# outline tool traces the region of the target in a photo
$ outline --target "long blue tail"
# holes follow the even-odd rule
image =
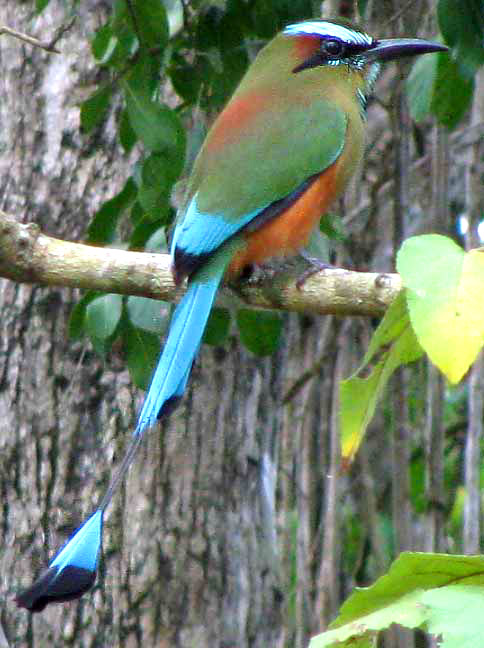
[[[193,362],[198,350],[217,291],[225,270],[224,266],[212,272],[209,276],[205,273],[190,282],[186,293],[175,310],[167,339],[142,407],[132,441],[120,467],[98,508],[76,532],[31,587],[18,594],[16,598],[17,604],[33,612],[41,611],[48,603],[68,601],[79,597],[94,585],[102,541],[103,514],[132,462],[143,437],[144,431],[156,423],[160,417],[169,413],[184,392]]]
[[[223,270],[218,276],[202,281],[195,281],[191,282],[185,295],[175,310],[170,327],[170,331],[161,356],[155,371],[141,411],[139,416],[135,434],[142,434],[145,429],[155,424],[156,420],[170,411],[183,394],[190,372],[193,361],[198,351],[203,334],[223,274]]]

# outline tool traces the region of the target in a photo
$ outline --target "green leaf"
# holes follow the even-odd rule
[[[126,109],[122,111],[118,129],[119,137],[121,144],[123,148],[126,153],[130,153],[137,140],[137,136],[133,129],[132,129],[127,110]]]
[[[452,129],[458,124],[470,106],[473,94],[474,81],[464,76],[458,63],[446,52],[440,52],[429,56],[422,56],[416,62],[406,82],[406,86],[412,118],[416,121],[420,121],[428,116],[432,112],[443,126]]]
[[[129,296],[126,303],[127,313],[130,321],[133,326],[158,335],[164,334],[169,324],[171,310],[171,306],[168,302],[136,296]]]
[[[246,51],[241,49],[240,44],[242,40],[242,36],[240,36],[240,40],[230,48],[222,49],[222,68],[220,72],[214,75],[211,87],[211,102],[220,107],[224,105],[233,93],[245,72],[249,63]]]
[[[221,29],[221,23],[224,13],[221,8],[215,6],[211,6],[207,9],[203,9],[200,13],[196,26],[195,41],[195,48],[199,51],[206,51],[212,48],[219,48],[219,36]]]
[[[118,42],[113,32],[111,24],[107,23],[97,30],[91,42],[91,49],[92,53],[99,65],[108,65],[114,53]]]
[[[266,2],[263,0],[259,0],[254,4],[253,11],[253,17],[257,35],[262,38],[269,39],[273,37],[279,30],[281,26],[279,17],[274,3]]]
[[[108,339],[103,339],[92,337],[91,336],[90,341],[91,345],[94,350],[96,354],[103,357],[107,355],[107,354],[111,348],[111,341],[107,338]]]
[[[39,13],[41,13],[48,5],[50,1],[51,0],[36,0],[35,3],[36,12]]]
[[[152,220],[141,218],[136,225],[130,238],[129,244],[129,248],[133,250],[143,250],[148,251],[146,248],[147,241],[155,234],[160,233],[160,236],[163,236],[164,248],[164,252],[168,251],[166,243],[166,235],[163,221],[157,220]],[[158,248],[155,252],[162,252]]]
[[[127,6],[126,0],[116,0],[114,3],[114,11],[111,21],[112,31],[116,38],[116,47],[111,63],[124,65],[130,57],[134,55],[138,48],[139,42],[136,34],[134,28],[131,14]]]
[[[108,294],[95,298],[87,305],[85,323],[86,331],[91,339],[95,339],[104,341],[113,335],[121,318],[122,308],[122,296],[117,294]]]
[[[68,327],[68,334],[71,339],[78,339],[82,338],[86,331],[85,330],[86,310],[89,303],[101,295],[99,292],[90,291],[84,295],[73,308],[70,315]]]
[[[170,206],[170,189],[175,178],[173,174],[180,171],[170,164],[168,160],[164,155],[156,154],[151,154],[143,163],[141,170],[141,183],[138,194],[138,200],[142,207],[149,217],[156,219],[162,218],[167,212]]]
[[[148,189],[143,186],[140,189],[138,197],[139,202],[143,208],[144,216],[151,221],[159,223],[160,219],[165,220],[168,213],[169,207],[168,199],[166,195],[154,189]]]
[[[356,453],[372,418],[377,404],[390,377],[399,366],[417,360],[423,353],[411,325],[406,305],[405,295],[401,292],[388,309],[373,336],[362,364],[352,377],[340,383],[340,414],[342,445],[342,456],[347,461],[351,461]]]
[[[99,65],[103,65],[112,67],[116,67],[120,70],[124,71],[128,62],[138,49],[138,40],[133,30],[131,17],[128,13],[125,0],[114,1],[113,13],[110,20],[99,28],[91,41],[91,50]]]
[[[139,202],[136,200],[131,209],[130,218],[131,221],[135,227],[135,228],[148,222],[153,222],[146,218],[144,211]]]
[[[477,249],[466,253],[450,239],[439,235],[425,235],[410,238],[405,241],[397,256],[397,268],[407,289],[407,304],[412,326],[420,343],[434,364],[454,383],[458,382],[466,372],[484,344],[484,302],[481,297],[484,281],[484,249]]]
[[[484,64],[484,14],[482,0],[439,0],[437,10],[440,29],[447,43],[457,51],[458,58],[475,70],[480,65]]]
[[[252,11],[257,35],[266,38],[271,38],[286,25],[295,22],[314,17],[315,8],[310,0],[280,0],[277,2],[267,2],[267,0],[256,0]]]
[[[431,108],[440,123],[450,129],[455,128],[470,107],[473,95],[474,85],[473,79],[468,78],[463,75],[461,68],[456,61],[453,60],[447,52],[440,52],[437,57],[437,77],[435,83]]]
[[[144,160],[141,169],[141,186],[157,190],[165,195],[169,193],[175,177],[174,169],[169,166],[167,159],[164,155],[153,153]]]
[[[243,27],[247,20],[248,13],[241,3],[232,3],[226,12],[216,7],[210,6],[207,11],[202,11],[197,26],[195,38],[195,49],[198,54],[191,66],[187,66],[184,60],[179,57],[175,60],[181,63],[172,70],[172,79],[176,88],[187,101],[200,103],[203,107],[207,102],[212,109],[221,107],[232,93],[248,65],[247,48],[244,43]]]
[[[111,88],[108,86],[95,92],[86,100],[82,102],[80,110],[80,118],[81,128],[84,133],[89,133],[105,119],[108,110],[111,97]]]
[[[395,623],[410,628],[421,628],[442,639],[439,645],[449,648],[473,648],[479,644],[484,632],[484,619],[480,611],[484,602],[484,556],[463,556],[404,552],[394,561],[388,573],[377,580],[370,588],[357,588],[341,608],[340,614],[327,631],[312,638],[309,648],[323,648],[330,646],[341,648],[352,648],[356,646],[374,645],[377,633]]]
[[[228,336],[231,318],[228,310],[223,308],[213,308],[212,310],[204,332],[203,343],[215,346],[220,346],[224,344]]]
[[[134,13],[136,17],[136,26],[141,45],[146,48],[165,47],[168,41],[169,35],[169,28],[164,3],[160,0],[137,0],[133,4]]]
[[[87,237],[87,241],[92,244],[107,244],[112,243],[115,238],[115,234],[118,221],[124,210],[130,206],[136,198],[137,192],[136,186],[132,178],[128,178],[122,190],[115,196],[104,203],[94,216],[88,228]]]
[[[282,328],[282,318],[276,313],[243,309],[241,309],[237,312],[236,319],[242,343],[254,354],[260,356],[270,355],[278,348],[280,340]]]
[[[163,253],[168,253],[168,248],[166,234],[164,228],[159,228],[153,233],[145,244],[144,248],[146,252]]]
[[[438,644],[442,648],[473,648],[481,645],[484,629],[484,623],[482,619],[482,611],[484,603],[484,587],[482,583],[478,585],[451,585],[425,592],[422,598],[422,602],[429,611],[426,626],[429,632],[435,636],[442,636],[442,641]]]
[[[327,238],[342,242],[346,241],[347,237],[341,217],[339,215],[332,213],[328,213],[321,219],[320,226],[320,230]]]
[[[185,142],[185,135],[183,127],[176,113],[166,106],[152,100],[147,90],[146,85],[138,80],[132,80],[123,83],[127,108],[131,126],[138,137],[142,141],[146,148],[153,152],[165,154],[168,160],[172,162],[176,168],[183,169]]]
[[[184,57],[178,56],[175,53],[169,69],[170,78],[177,93],[187,104],[195,104],[200,102],[200,96],[203,88],[210,84],[210,80],[213,75],[213,69],[207,57],[196,56],[194,63],[187,63]]]
[[[438,58],[435,54],[431,56],[421,56],[417,58],[406,81],[406,89],[409,105],[410,113],[414,121],[419,122],[426,118],[430,113],[434,92],[437,75],[437,68]]]
[[[158,336],[152,333],[140,329],[136,329],[128,326],[123,333],[122,343],[131,378],[134,384],[145,391],[148,387],[160,353],[160,341]]]

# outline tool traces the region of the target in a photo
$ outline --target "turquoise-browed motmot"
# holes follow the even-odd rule
[[[250,264],[259,263],[270,257],[295,253],[305,245],[312,230],[334,200],[344,189],[363,156],[365,137],[365,103],[382,61],[447,49],[440,44],[416,39],[376,40],[363,32],[338,22],[315,20],[289,25],[258,54],[228,104],[212,126],[194,164],[185,199],[174,233],[171,249],[173,273],[176,281],[188,278],[188,290],[175,310],[168,337],[143,405],[131,445],[118,473],[98,508],[73,536],[32,586],[17,596],[18,604],[32,611],[42,610],[48,603],[77,598],[94,584],[101,545],[103,513],[133,458],[145,431],[170,410],[183,393],[219,286],[224,276],[234,277]]]

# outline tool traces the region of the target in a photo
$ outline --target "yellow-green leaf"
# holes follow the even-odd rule
[[[412,362],[422,355],[422,350],[411,327],[404,294],[400,293],[389,308],[373,336],[362,364],[352,377],[340,383],[340,414],[342,457],[347,462],[352,461],[363,439],[366,429],[372,418],[379,399],[392,373],[402,364]]]
[[[377,633],[396,623],[408,628],[420,628],[439,638],[439,645],[446,648],[472,648],[482,645],[481,639],[484,631],[484,624],[481,612],[484,601],[484,556],[462,556],[442,554],[403,552],[394,562],[387,573],[380,577],[371,587],[357,588],[343,605],[338,616],[325,632],[312,638],[309,648],[369,648],[376,645]]]
[[[439,235],[427,235],[409,238],[403,245],[397,257],[397,268],[407,289],[407,302],[411,323],[420,343],[432,361],[447,377],[452,383],[457,383],[468,370],[484,343],[484,301],[482,297],[484,286],[484,249],[476,249],[467,253],[450,239]]]

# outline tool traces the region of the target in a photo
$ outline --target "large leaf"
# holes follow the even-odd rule
[[[437,54],[430,56],[422,56],[417,58],[406,80],[406,89],[411,116],[416,122],[420,122],[430,114],[437,74]]]
[[[89,291],[78,301],[73,308],[70,315],[68,327],[68,334],[71,339],[80,339],[86,332],[85,327],[86,315],[86,311],[88,304],[101,295],[99,292]]]
[[[80,110],[80,116],[81,128],[85,133],[89,133],[105,119],[109,106],[111,95],[111,88],[107,86],[95,92],[86,100],[82,102]]]
[[[142,389],[147,389],[149,385],[154,368],[158,360],[160,353],[160,340],[158,335],[141,329],[137,329],[127,326],[123,333],[123,348],[132,381],[138,387]]]
[[[112,198],[106,201],[96,213],[89,226],[87,239],[88,243],[107,244],[114,242],[118,221],[124,210],[130,206],[135,199],[137,192],[135,184],[131,178],[129,178],[120,192]]]
[[[86,330],[91,339],[95,339],[103,341],[113,335],[121,318],[122,308],[122,296],[117,294],[107,294],[98,297],[93,300],[87,305],[85,322]]]
[[[412,326],[420,343],[434,364],[454,383],[460,380],[476,357],[484,342],[484,301],[482,297],[484,286],[484,249],[476,249],[467,253],[448,238],[438,235],[426,235],[411,238],[405,241],[397,256],[397,268],[407,289],[407,303]]]
[[[207,344],[215,346],[221,346],[226,340],[229,332],[231,319],[229,310],[222,308],[216,308],[212,308],[204,333],[202,341]]]
[[[120,142],[123,148],[126,153],[130,153],[137,140],[137,136],[133,129],[132,129],[127,110],[126,109],[122,111],[120,119],[118,130]]]
[[[237,312],[236,319],[242,342],[250,351],[259,356],[271,355],[278,347],[280,339],[282,327],[282,321],[280,316],[275,313],[245,309],[241,309]]]
[[[351,461],[358,449],[374,413],[376,406],[391,375],[401,365],[414,361],[422,355],[422,350],[411,327],[404,294],[400,293],[388,309],[383,319],[374,334],[362,364],[352,377],[340,383],[340,411],[342,456],[347,461]]]
[[[185,143],[185,136],[183,127],[176,113],[166,106],[152,99],[147,78],[147,72],[138,71],[137,75],[133,74],[123,85],[130,124],[137,136],[150,151],[165,154],[169,160],[181,170],[183,166]]]
[[[484,13],[482,0],[439,0],[438,7],[438,15],[439,25],[446,42],[457,50],[457,54],[460,59],[474,68],[484,63]]]
[[[167,251],[166,246],[166,230],[163,221],[157,220],[152,220],[143,216],[137,223],[130,238],[130,249],[137,250],[145,249],[146,252],[146,242],[155,234],[159,234],[160,237],[163,237],[165,244],[165,250],[156,249],[155,252]]]
[[[133,4],[133,8],[136,20],[136,27],[141,45],[148,48],[163,47],[167,44],[169,33],[168,21],[163,0],[136,0]]]
[[[106,23],[97,30],[91,42],[91,50],[99,65],[109,65],[114,54],[118,43],[117,39],[113,32],[111,24]]]
[[[437,58],[437,76],[435,84],[435,88],[432,100],[432,111],[436,116],[440,123],[450,129],[455,128],[470,107],[473,95],[474,87],[474,80],[463,74],[463,70],[455,60],[454,61],[448,52],[440,52]]]
[[[149,332],[161,335],[165,332],[170,318],[171,307],[168,302],[137,296],[129,296],[126,305],[129,318],[132,325],[137,328],[141,328]]]
[[[420,121],[433,113],[441,124],[449,128],[454,128],[459,122],[469,107],[472,99],[474,83],[472,79],[465,76],[459,64],[446,52],[440,52],[431,56],[420,57],[415,63],[406,81],[406,89],[408,94],[410,110],[412,117],[415,121]]]
[[[409,628],[421,628],[442,639],[439,645],[448,648],[474,648],[481,645],[484,634],[484,618],[481,612],[484,601],[484,556],[463,556],[406,552],[401,554],[392,565],[388,573],[377,580],[370,588],[357,588],[341,608],[340,614],[327,631],[313,638],[310,643],[310,648],[323,648],[331,646],[345,648],[374,646],[378,632],[396,623]]]
[[[110,22],[110,26],[112,31],[114,42],[114,49],[110,43],[108,50],[113,50],[106,63],[111,66],[115,66],[121,70],[125,70],[127,64],[132,58],[139,48],[139,41],[135,31],[131,14],[128,10],[126,0],[114,0],[113,5],[113,11]],[[107,59],[105,54],[104,59]]]
[[[180,167],[177,170],[167,157],[159,154],[153,153],[143,163],[141,170],[141,182],[138,193],[138,200],[146,215],[151,219],[160,219],[166,216],[170,206],[169,202],[170,198],[170,189],[176,177],[176,173],[181,171]]]

